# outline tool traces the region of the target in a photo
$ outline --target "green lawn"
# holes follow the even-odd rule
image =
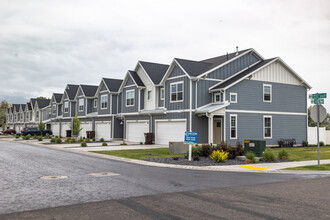
[[[292,148],[272,148],[271,151],[272,151],[276,154],[274,155],[277,156],[279,151],[283,149],[285,149],[289,154],[289,160],[294,161],[316,160],[317,160],[317,147],[294,147]],[[330,146],[322,146],[324,147],[320,147],[320,159],[330,159]]]
[[[169,153],[169,149],[167,148],[157,148],[155,149],[148,149],[128,150],[123,150],[103,151],[91,151],[91,152],[109,155],[115,156],[128,158],[135,159],[140,159],[155,158],[174,157],[182,157],[186,154],[180,154],[170,155]]]
[[[321,164],[319,168],[318,165],[303,166],[299,167],[287,168],[283,170],[297,170],[312,171],[323,171],[330,170],[330,164]]]
[[[14,136],[0,136],[0,139],[10,138],[14,138]]]

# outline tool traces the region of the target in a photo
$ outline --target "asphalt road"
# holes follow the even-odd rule
[[[130,207],[139,209],[140,205],[131,204],[127,198],[149,195],[155,195],[158,200],[165,199],[164,193],[215,189],[227,192],[228,187],[246,186],[258,184],[271,183],[302,179],[321,177],[314,175],[270,174],[246,173],[215,172],[187,170],[146,166],[116,161],[69,152],[13,142],[0,141],[0,214],[62,206],[92,202],[120,199],[110,210],[114,209],[118,206]],[[120,175],[113,176],[97,177],[88,174],[101,172],[112,172]],[[68,179],[57,179],[45,180],[40,178],[44,176],[55,176],[53,175],[68,176]],[[185,197],[180,201],[187,204],[195,198]],[[150,210],[150,215],[157,214]],[[137,215],[133,212],[133,217],[140,217]],[[186,196],[183,193],[179,195]]]

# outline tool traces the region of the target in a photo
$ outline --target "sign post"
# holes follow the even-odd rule
[[[325,119],[326,115],[326,111],[322,104],[324,104],[324,98],[327,98],[327,94],[325,93],[318,93],[314,94],[311,94],[309,97],[316,106],[313,106],[312,110],[311,111],[311,117],[312,119],[317,121],[317,138],[318,156],[318,167],[320,167],[320,152],[319,133],[319,123]],[[320,110],[320,104],[321,106],[321,113]]]
[[[192,157],[192,144],[197,144],[197,132],[188,132],[186,131],[185,133],[184,144],[189,144],[189,161],[191,161]]]

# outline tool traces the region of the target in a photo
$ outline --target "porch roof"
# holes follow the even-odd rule
[[[202,114],[211,113],[215,111],[219,110],[226,107],[231,104],[228,102],[224,102],[226,103],[213,103],[209,105],[202,107],[198,108],[195,112],[195,114]]]

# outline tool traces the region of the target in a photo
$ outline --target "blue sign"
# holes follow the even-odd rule
[[[186,131],[185,133],[184,144],[197,144],[197,132],[188,132]]]

